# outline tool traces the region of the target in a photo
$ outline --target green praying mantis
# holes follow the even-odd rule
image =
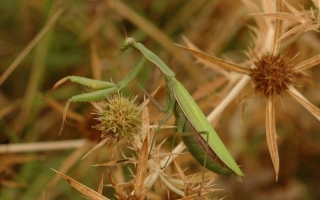
[[[163,112],[167,113],[166,117],[161,121],[156,129],[157,132],[160,128],[173,114],[176,118],[174,131],[180,133],[184,142],[192,156],[204,167],[214,172],[228,177],[237,178],[244,177],[243,173],[232,157],[215,131],[189,93],[181,83],[176,79],[173,71],[157,56],[140,43],[135,42],[135,39],[130,37],[125,39],[121,47],[122,51],[132,48],[142,53],[143,56],[125,78],[116,84],[109,82],[101,81],[75,76],[69,76],[62,79],[55,84],[52,91],[64,82],[68,80],[88,87],[96,91],[82,94],[71,97],[66,103],[63,114],[63,121],[60,133],[63,129],[63,125],[66,119],[66,113],[71,102],[85,102],[98,101],[103,99],[107,96],[113,94],[127,86],[137,75],[142,68],[145,62],[148,60],[157,66],[161,72],[166,82],[167,98],[165,109],[153,99],[151,99]],[[149,97],[151,96],[145,91]]]

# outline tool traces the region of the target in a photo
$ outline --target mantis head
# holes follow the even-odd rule
[[[127,37],[129,38],[126,38],[122,44],[120,49],[121,51],[122,52],[123,52],[129,48],[131,47],[131,46],[135,41],[135,39],[131,37]]]

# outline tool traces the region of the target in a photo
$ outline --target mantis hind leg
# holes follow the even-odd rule
[[[207,163],[209,148],[208,142],[206,142],[207,141],[209,140],[209,133],[206,131],[198,132],[194,132],[194,130],[193,130],[189,132],[181,132],[181,135],[185,144],[189,150],[189,151],[193,156],[193,157],[197,158],[196,156],[201,156],[201,152],[200,154],[197,150],[197,153],[194,153],[192,148],[190,147],[193,145],[189,145],[189,144],[185,138],[187,137],[188,138],[191,140],[195,140],[199,148],[201,146],[205,148],[204,155],[203,163],[200,162],[198,158],[197,160],[203,167],[202,174],[202,183],[204,180],[205,169],[207,168]],[[204,140],[205,144],[199,143],[195,136],[203,135],[202,134],[206,135],[206,140],[205,142]],[[189,123],[187,122],[185,126],[188,126]],[[201,140],[203,138],[200,136]],[[195,139],[190,139],[193,138]],[[190,126],[192,126],[191,124]]]
[[[151,94],[146,91],[139,83],[138,86],[148,97],[162,112],[166,112],[166,108],[165,110],[160,103],[155,99],[154,98]]]
[[[183,131],[185,123],[186,123],[187,119],[184,117],[177,117],[174,125],[175,127],[174,129],[173,127],[174,134],[175,132],[171,147],[171,151],[173,149],[176,139],[177,133],[181,133]],[[165,164],[161,167],[162,169],[166,168],[167,165],[169,161],[171,156],[173,155],[171,154],[168,158]]]
[[[163,108],[159,102],[149,93],[139,84],[138,85],[139,87],[148,97],[161,111],[167,113],[167,114],[164,119],[160,122],[156,129],[156,133],[157,132],[160,130],[161,126],[163,126],[169,119],[172,115],[173,113],[173,109],[171,109],[168,105],[171,103],[167,103],[167,104],[166,108]]]
[[[145,90],[139,83],[138,86],[148,97],[161,111],[167,113],[167,114],[164,119],[160,122],[158,126],[156,127],[155,132],[158,132],[160,129],[168,120],[172,115],[173,113],[173,107],[171,110],[169,104],[167,104],[167,108],[163,108],[159,102],[155,99],[154,99],[152,95]],[[151,146],[153,146],[155,142],[155,135],[152,140]],[[150,154],[152,149],[150,149],[149,156]]]

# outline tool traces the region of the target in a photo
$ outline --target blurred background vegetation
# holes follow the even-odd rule
[[[67,99],[86,90],[77,84],[67,82],[55,91],[54,95],[42,102],[42,99],[57,81],[69,75],[74,75],[116,82],[124,78],[141,55],[133,50],[121,53],[120,47],[125,35],[122,23],[128,36],[133,37],[155,53],[176,73],[177,77],[192,94],[203,91],[203,86],[222,75],[196,63],[193,57],[172,44],[175,43],[184,44],[182,37],[184,35],[204,52],[236,62],[246,61],[244,51],[253,45],[250,27],[255,25],[247,9],[240,1],[226,0],[200,0],[196,1],[174,0],[142,0],[138,1],[98,0],[48,1],[21,0],[11,1],[1,0],[0,5],[0,76],[0,140],[1,144],[17,144],[68,141],[92,136],[95,131],[91,129],[94,121],[90,115],[93,107],[88,103],[73,103],[69,109],[68,122],[59,138],[58,135],[62,120],[62,109]],[[225,190],[213,194],[213,197],[225,197],[230,199],[320,199],[320,123],[301,106],[290,98],[285,97],[277,102],[276,121],[280,159],[280,173],[278,183],[276,180],[265,137],[265,106],[261,106],[261,99],[257,98],[248,105],[245,114],[241,112],[241,103],[245,92],[229,106],[214,124],[216,130],[243,170],[246,176],[242,183],[222,177],[215,182],[217,187]],[[27,152],[10,153],[0,152],[0,199],[41,199],[45,191],[44,199],[82,199],[81,195],[63,180],[54,181],[55,174],[50,168],[60,170],[88,187],[96,189],[102,176],[107,173],[107,169],[102,167],[91,167],[91,165],[108,161],[113,147],[103,147],[81,162],[80,159],[92,144],[88,143],[80,143],[79,147],[58,150],[42,151],[31,150]],[[138,77],[125,91],[125,95],[139,94],[139,103],[144,96],[140,89],[135,88],[136,83],[143,84],[147,91],[152,91],[160,85],[164,83],[158,69],[148,63]],[[299,59],[304,59],[320,53],[320,38],[318,33],[308,32],[290,47],[290,52],[299,53]],[[298,86],[300,90],[311,102],[320,108],[319,82],[320,68],[313,67],[308,74],[314,79]],[[216,106],[216,99],[222,98],[218,90],[201,95],[196,101],[206,115]],[[176,158],[183,169],[189,167],[186,173],[201,171],[201,166],[188,154]],[[117,182],[130,180],[128,167],[134,168],[133,164],[110,168]],[[157,141],[161,141],[167,137],[173,138],[173,130],[166,130],[158,134]],[[291,4],[299,9],[299,4],[307,8],[313,5],[310,1],[292,0]],[[151,120],[155,121],[161,112],[150,104]],[[164,104],[166,95],[164,86],[155,97]],[[162,192],[159,199],[168,198],[165,186],[158,185]],[[106,187],[103,194],[109,198],[113,197],[112,189]],[[165,148],[170,151],[172,139],[168,139]],[[120,147],[126,154],[126,143],[120,143]],[[178,197],[170,193],[172,199]],[[253,1],[259,5],[261,1]]]

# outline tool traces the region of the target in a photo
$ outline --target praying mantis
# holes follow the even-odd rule
[[[173,114],[176,118],[174,131],[180,133],[184,142],[192,156],[204,167],[214,172],[228,177],[237,178],[242,178],[244,174],[236,163],[203,113],[183,85],[176,79],[173,71],[156,55],[140,43],[135,42],[134,38],[128,37],[121,46],[121,52],[131,48],[140,52],[143,56],[125,78],[116,84],[109,82],[101,81],[75,76],[69,76],[62,79],[55,84],[52,91],[64,82],[68,80],[88,87],[97,91],[78,95],[71,97],[66,103],[63,114],[63,123],[60,132],[63,130],[63,126],[68,108],[71,102],[85,102],[98,101],[103,99],[107,96],[113,94],[127,86],[137,75],[142,68],[144,63],[148,60],[157,66],[161,72],[166,82],[167,98],[165,109],[153,99],[151,99],[163,112],[167,113],[166,117],[161,121],[156,129],[157,132]],[[151,97],[146,91],[144,92]]]

